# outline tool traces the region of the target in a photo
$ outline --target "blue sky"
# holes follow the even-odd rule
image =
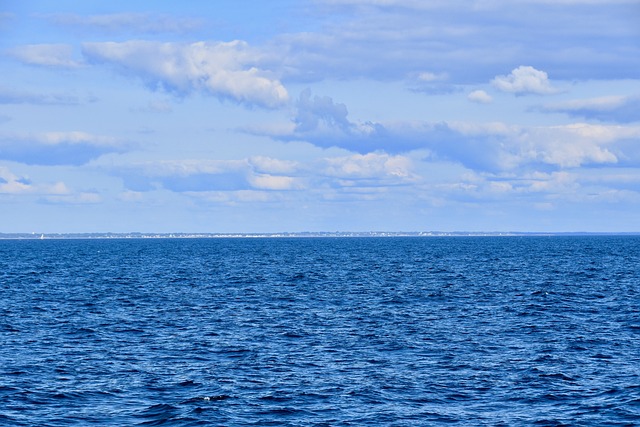
[[[289,231],[640,231],[640,0],[429,0],[325,0],[250,2],[226,1],[4,1],[0,10],[0,232],[266,232]]]

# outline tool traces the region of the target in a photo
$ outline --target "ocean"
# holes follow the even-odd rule
[[[115,239],[0,240],[0,426],[419,426],[442,425],[473,426],[640,426],[640,236],[496,236],[486,237]]]

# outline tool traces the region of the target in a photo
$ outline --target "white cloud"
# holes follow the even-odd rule
[[[631,138],[640,138],[640,128],[595,125],[580,123],[567,125],[529,128],[523,131],[518,140],[524,148],[523,153],[523,160],[527,158],[532,161],[538,161],[563,168],[574,168],[590,164],[597,165],[618,163],[626,154],[616,147],[616,143]],[[627,153],[635,157],[635,153]]]
[[[283,160],[262,156],[255,156],[248,159],[248,161],[254,171],[259,173],[282,174],[292,174],[297,172],[301,166],[299,162],[293,161]]]
[[[559,91],[553,87],[549,81],[547,73],[530,66],[520,66],[512,71],[509,75],[496,76],[492,81],[493,86],[502,91],[517,94],[551,94]]]
[[[9,54],[25,64],[31,65],[52,67],[73,68],[79,67],[83,64],[73,58],[73,46],[64,44],[33,44],[16,47],[8,51]]]
[[[369,153],[364,155],[356,154],[346,157],[337,157],[324,159],[325,166],[322,170],[325,175],[345,179],[353,179],[357,180],[374,178],[378,180],[382,179],[386,182],[392,180],[397,183],[404,182],[408,182],[414,180],[417,176],[412,172],[413,164],[410,158],[397,155],[393,156],[383,153]]]
[[[514,69],[509,75],[503,76],[497,76],[491,82],[493,86],[502,91],[518,94],[518,95],[531,93],[539,95],[546,95],[559,92],[558,90],[552,87],[549,81],[549,76],[543,71],[537,70],[530,66],[521,65],[520,67]]]
[[[27,194],[56,196],[69,195],[71,192],[63,182],[57,182],[53,184],[43,183],[39,184],[35,184],[26,176],[19,176],[11,172],[8,168],[0,166],[0,194],[23,195]]]
[[[252,174],[248,176],[249,184],[256,189],[269,190],[284,190],[299,189],[303,188],[302,182],[294,177],[286,176],[280,176],[265,174]]]
[[[273,74],[258,67],[262,56],[246,43],[241,41],[210,43],[200,42],[189,44],[163,43],[148,41],[129,41],[121,43],[112,42],[83,44],[83,54],[91,61],[109,63],[117,66],[127,73],[140,76],[153,90],[159,87],[182,93],[194,91],[204,91],[223,99],[230,99],[245,104],[274,108],[284,105],[288,100],[287,90]]]
[[[0,193],[7,194],[15,194],[27,192],[31,192],[33,189],[33,187],[28,179],[24,177],[19,177],[12,173],[8,168],[0,166]]]
[[[477,103],[486,104],[492,103],[493,99],[489,94],[482,90],[476,90],[471,92],[470,92],[467,97],[469,101]]]

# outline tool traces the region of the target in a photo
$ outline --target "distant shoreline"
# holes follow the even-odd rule
[[[123,233],[113,233],[109,232],[101,233],[0,233],[0,240],[34,240],[57,239],[181,239],[246,238],[336,238],[371,237],[382,238],[405,237],[516,237],[539,236],[640,236],[640,232],[441,232],[437,231],[421,232],[375,232],[287,232],[265,233],[143,233],[139,232]]]

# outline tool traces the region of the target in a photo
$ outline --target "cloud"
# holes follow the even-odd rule
[[[420,150],[425,151],[430,159],[458,163],[472,170],[493,172],[540,168],[544,170],[553,169],[576,168],[581,166],[615,164],[635,164],[640,162],[640,150],[634,142],[640,139],[640,127],[622,126],[608,126],[577,123],[559,126],[518,126],[495,123],[478,124],[461,122],[391,122],[387,123],[357,122],[349,120],[347,106],[335,102],[329,97],[312,96],[310,91],[306,90],[301,95],[296,105],[297,110],[289,126],[270,127],[265,129],[253,128],[250,132],[289,142],[304,141],[322,148],[338,147],[363,155],[374,153],[400,154]]]
[[[29,179],[24,177],[20,177],[12,173],[8,168],[0,166],[0,194],[14,194],[33,191],[33,187]]]
[[[414,167],[413,162],[409,157],[397,155],[392,156],[385,153],[369,153],[364,155],[356,154],[350,156],[327,158],[323,160],[321,170],[323,175],[330,177],[338,178],[338,183],[342,186],[352,187],[357,186],[394,186],[414,182],[419,178],[413,171]]]
[[[247,43],[240,41],[211,43],[201,42],[189,44],[163,43],[148,41],[129,41],[121,43],[112,42],[83,44],[83,54],[89,60],[95,63],[105,63],[114,65],[124,72],[142,78],[152,90],[160,88],[183,94],[195,91],[202,91],[223,99],[229,99],[243,104],[274,108],[284,105],[288,100],[287,90],[269,71],[258,68],[261,55],[250,48]]]
[[[591,166],[639,164],[640,158],[640,150],[628,142],[640,139],[640,127],[607,126],[582,123],[554,126],[509,126],[497,124],[480,126],[460,123],[449,125],[452,129],[458,131],[463,137],[459,139],[457,144],[433,146],[431,148],[435,154],[453,161],[457,161],[473,170],[494,172],[509,171],[568,169]]]
[[[10,135],[0,135],[0,159],[32,165],[69,165],[80,166],[107,153],[122,152],[127,148],[123,143],[113,138],[91,134],[84,132],[76,131],[72,132],[51,132],[32,134]]]
[[[31,194],[40,195],[53,195],[57,196],[64,195],[68,195],[70,192],[66,185],[62,182],[58,182],[53,184],[35,184],[26,176],[20,176],[13,173],[7,168],[0,166],[0,194],[19,195]]]
[[[297,109],[297,113],[295,118],[296,130],[300,132],[304,132],[316,130],[324,123],[329,128],[334,127],[347,132],[353,126],[347,118],[348,112],[347,107],[341,103],[334,103],[330,97],[326,96],[321,97],[317,96],[312,98],[310,89],[307,89],[301,93],[296,105]]]
[[[258,173],[277,174],[296,174],[300,168],[300,164],[296,161],[282,160],[264,156],[255,156],[248,159],[248,163],[253,170]]]
[[[476,128],[477,132],[453,126],[445,122],[395,122],[383,123],[368,121],[351,121],[348,117],[348,109],[344,104],[334,102],[332,98],[325,96],[312,96],[311,90],[304,90],[296,103],[296,111],[290,126],[271,126],[261,129],[257,127],[246,130],[251,133],[269,136],[276,140],[287,141],[305,141],[322,148],[338,147],[360,154],[366,154],[381,151],[391,154],[398,154],[421,149],[431,150],[432,154],[458,159],[467,159],[479,168],[481,163],[486,167],[497,162],[497,154],[489,150],[487,140],[496,137],[484,129]]]
[[[573,168],[591,164],[609,164],[618,162],[618,157],[606,146],[623,136],[615,129],[585,124],[573,124],[569,125],[531,128],[524,132],[518,140],[524,143],[529,143],[532,160],[540,161],[546,164],[555,165],[564,168]]]
[[[290,126],[283,126],[276,128],[272,126],[268,129],[262,129],[255,127],[246,131],[256,134],[266,135],[278,140],[287,141],[305,141],[322,148],[338,147],[363,154],[381,150],[391,153],[405,152],[422,146],[422,135],[403,126],[398,129],[393,129],[382,124],[368,121],[362,122],[354,122],[349,120],[347,107],[343,104],[334,102],[332,98],[325,96],[312,96],[311,91],[307,89],[302,92],[296,103],[296,111]],[[434,125],[430,131],[437,133],[446,134],[448,130],[439,125]]]
[[[546,72],[538,70],[530,66],[520,66],[512,71],[509,75],[496,76],[491,82],[493,86],[502,91],[512,93],[519,95],[524,94],[538,94],[540,95],[558,93],[558,90],[552,87]]]
[[[9,55],[28,65],[51,67],[74,68],[80,67],[83,64],[73,58],[73,46],[64,44],[32,44],[30,45],[25,45],[14,48],[8,51]]]
[[[317,15],[323,32],[290,33],[276,38],[270,46],[270,55],[280,58],[286,78],[307,82],[327,78],[343,79],[362,78],[377,80],[406,80],[423,92],[451,90],[458,85],[483,83],[517,64],[534,63],[558,80],[619,79],[635,79],[640,68],[640,53],[636,42],[639,35],[637,23],[632,17],[637,15],[637,5],[631,1],[604,3],[521,1],[516,8],[506,0],[483,0],[471,2],[402,0],[392,1],[347,0],[343,1],[320,0]],[[425,70],[434,70],[434,64],[439,64],[434,76],[445,72],[449,80],[420,85],[414,78]]]
[[[420,72],[417,76],[417,80],[421,82],[427,82],[429,83],[441,81],[445,81],[449,79],[449,77],[447,73]]]
[[[78,105],[82,103],[80,99],[75,96],[62,94],[55,94],[51,93],[47,94],[29,92],[16,90],[0,86],[0,104],[24,104],[47,105]]]
[[[540,108],[540,111],[565,113],[573,117],[578,117],[591,120],[597,120],[606,122],[623,123],[640,122],[640,95],[634,95],[632,96],[611,96],[578,100],[574,100],[562,103],[548,105]]]
[[[453,93],[460,89],[454,85],[449,81],[450,77],[447,73],[443,72],[436,73],[434,72],[420,72],[418,73],[411,73],[409,77],[409,87],[412,92],[423,93],[430,95],[436,95]]]
[[[483,90],[477,90],[470,92],[467,97],[468,100],[472,102],[483,104],[488,104],[492,102],[493,98]]]
[[[282,190],[283,181],[269,180],[270,174],[266,172],[253,173],[250,162],[246,160],[177,160],[171,161],[149,162],[123,167],[114,172],[123,178],[126,189],[138,192],[150,191],[163,188],[175,192],[199,192],[222,191],[234,191],[252,189],[268,189],[271,184]]]
[[[393,156],[383,153],[372,153],[364,155],[357,154],[340,157],[326,157],[304,163],[259,156],[238,160],[181,160],[150,162],[116,168],[113,173],[122,178],[127,191],[133,191],[138,198],[140,193],[164,189],[177,193],[182,193],[207,199],[218,198],[226,200],[230,197],[222,194],[250,194],[254,196],[263,192],[288,192],[302,190],[313,193],[329,189],[354,191],[359,188],[365,189],[393,187],[410,184],[418,179],[414,171],[413,160],[404,156]],[[272,196],[266,196],[270,201]]]
[[[188,18],[178,18],[168,15],[140,13],[126,13],[91,15],[88,16],[68,13],[43,15],[42,17],[51,23],[62,26],[72,27],[93,32],[98,31],[114,34],[122,34],[122,32],[131,32],[152,34],[165,33],[186,33],[199,29],[204,25],[204,21],[200,19]]]

